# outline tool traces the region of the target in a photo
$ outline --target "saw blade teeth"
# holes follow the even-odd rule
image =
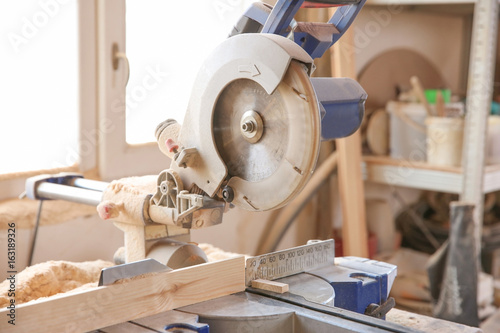
[[[304,186],[312,173],[318,156],[320,139],[320,114],[315,92],[308,75],[298,61],[292,61],[281,81],[270,95],[255,81],[248,79],[238,79],[227,85],[219,95],[214,110],[212,120],[213,139],[218,152],[227,169],[226,185],[232,189],[234,195],[232,202],[235,206],[252,211],[263,211],[281,207],[295,197]]]

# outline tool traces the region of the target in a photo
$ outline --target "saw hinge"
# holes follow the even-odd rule
[[[200,194],[192,193],[183,189],[183,185],[181,179],[174,170],[168,169],[160,173],[158,177],[156,193],[150,198],[148,211],[150,219],[155,223],[176,225],[185,228],[199,228],[222,223],[222,214],[225,208],[225,202],[216,200]]]

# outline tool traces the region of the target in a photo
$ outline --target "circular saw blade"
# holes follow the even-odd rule
[[[286,114],[282,103],[282,99],[279,92],[270,95],[256,82],[246,79],[242,79],[233,82],[227,86],[218,101],[216,108],[216,115],[214,119],[214,136],[218,150],[227,167],[230,176],[236,176],[251,182],[256,182],[272,175],[276,170],[284,155],[284,148],[287,144],[288,131]],[[241,121],[247,111],[253,111],[259,114],[262,119],[263,132],[259,142],[252,143],[242,134]]]
[[[285,76],[273,93],[269,95],[258,83],[249,79],[239,79],[229,84],[220,95],[214,110],[213,125],[213,133],[216,147],[228,170],[229,184],[235,193],[234,205],[251,210],[267,210],[277,208],[283,205],[302,189],[314,168],[318,154],[320,137],[320,120],[317,99],[304,66],[296,61],[292,61]]]

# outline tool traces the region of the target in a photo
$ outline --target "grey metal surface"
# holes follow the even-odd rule
[[[307,270],[312,270],[327,266],[334,265],[335,255],[335,251],[334,240],[327,240],[310,244],[259,256],[248,258],[246,262],[245,275],[245,282],[248,287],[253,279],[260,279],[273,280],[289,276],[303,272]]]
[[[416,330],[352,312],[322,305],[310,303],[296,296],[290,299],[298,304],[288,303],[284,301],[275,299],[268,295],[242,292],[233,295],[227,296],[177,309],[179,311],[199,315],[199,322],[210,324],[210,332],[250,332],[297,333],[340,332],[358,332],[362,333],[369,332],[420,332]]]
[[[50,199],[63,200],[85,204],[93,206],[96,206],[100,204],[102,197],[102,192],[93,190],[85,189],[64,185],[55,184],[53,183],[43,182],[38,185],[36,190],[39,197],[46,199]]]
[[[143,318],[133,320],[132,323],[140,325],[156,331],[164,332],[164,328],[167,324],[178,323],[184,323],[189,324],[195,326],[205,326],[202,324],[200,324],[199,319],[197,315],[183,312],[175,310],[171,310],[166,312],[151,316]]]
[[[71,185],[81,188],[97,191],[103,192],[106,189],[109,184],[109,182],[98,181],[89,179],[81,178],[75,178],[70,182],[70,186]]]
[[[326,281],[318,277],[307,274],[298,274],[276,280],[278,282],[289,284],[289,293],[301,296],[305,299],[311,302],[330,306],[334,306],[335,292],[333,287]]]
[[[172,269],[151,258],[143,260],[102,269],[101,272],[98,286],[102,286],[111,285],[119,279],[130,278],[144,274],[154,272],[171,271]]]
[[[150,333],[155,332],[148,328],[143,327],[130,322],[124,322],[126,323],[122,323],[115,325],[99,329],[99,330],[93,332],[100,333]]]
[[[163,264],[172,269],[177,269],[191,266],[208,262],[208,259],[206,255],[197,245],[169,240],[160,240],[155,243],[147,253],[147,257],[155,260],[159,263]]]
[[[288,132],[289,120],[281,94],[276,90],[270,95],[257,83],[247,78],[231,82],[224,90],[219,98],[214,111],[213,130],[216,146],[231,176],[236,176],[249,181],[256,182],[266,178],[274,173],[283,158],[288,142]],[[258,142],[252,143],[241,132],[241,121],[245,113],[252,110],[261,116],[263,124],[263,131],[262,136]]]

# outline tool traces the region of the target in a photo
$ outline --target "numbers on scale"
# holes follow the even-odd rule
[[[333,241],[324,243],[314,244],[283,251],[252,258],[247,261],[246,285],[252,280],[256,278],[260,278],[270,280],[295,274],[311,269],[315,268],[330,261],[333,265],[334,255],[332,251],[333,247]]]

